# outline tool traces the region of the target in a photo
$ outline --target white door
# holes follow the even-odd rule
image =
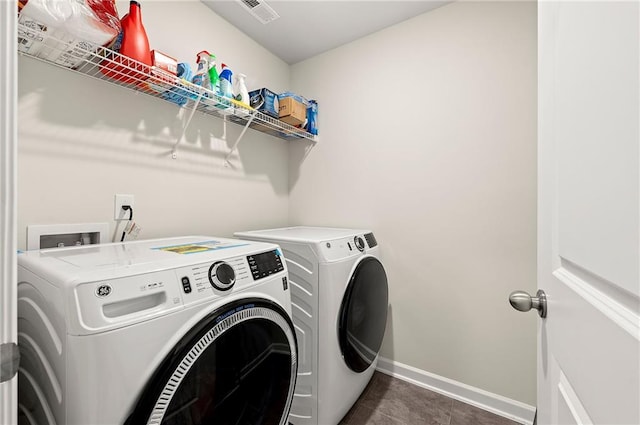
[[[640,227],[639,169],[640,73],[639,63],[640,9],[637,1],[576,1],[556,2],[539,1],[539,110],[538,286],[547,295],[547,317],[538,322],[538,425],[599,424],[603,425],[640,424],[640,253],[639,249]]]
[[[17,378],[13,377],[16,364],[16,325],[17,318],[16,309],[16,250],[17,246],[16,231],[16,191],[17,143],[17,54],[16,2],[0,0],[0,208],[0,376],[0,424],[17,424],[16,409],[17,409],[16,384]]]

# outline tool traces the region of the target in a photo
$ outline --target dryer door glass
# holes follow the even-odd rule
[[[127,424],[197,425],[202,424],[252,424],[277,425],[286,424],[297,373],[297,353],[293,327],[287,314],[275,304],[245,300],[240,303],[229,305],[206,318],[185,337],[165,360],[147,387],[134,412],[128,419]]]
[[[388,302],[388,287],[386,273],[380,261],[372,257],[365,257],[356,267],[352,275],[343,299],[339,319],[339,341],[342,354],[347,366],[355,372],[363,372],[373,363],[380,349],[386,325]]]

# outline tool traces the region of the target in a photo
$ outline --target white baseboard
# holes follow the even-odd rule
[[[421,387],[444,395],[522,424],[531,425],[535,414],[535,407],[483,390],[443,377],[394,361],[380,357],[377,364],[378,371]]]

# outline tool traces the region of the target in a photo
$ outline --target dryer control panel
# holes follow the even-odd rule
[[[338,261],[355,255],[359,255],[373,249],[377,246],[377,242],[372,232],[365,234],[361,234],[323,242],[318,246],[322,258],[326,261]]]

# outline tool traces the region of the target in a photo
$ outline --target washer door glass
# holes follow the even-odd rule
[[[279,425],[286,424],[294,389],[297,370],[297,352],[293,326],[287,314],[275,304],[256,300],[244,300],[224,307],[205,318],[185,336],[164,361],[148,384],[134,411],[125,423],[132,425],[148,424],[177,425],[222,424],[250,424]]]
[[[388,287],[386,273],[380,261],[372,257],[365,257],[356,267],[352,275],[343,299],[339,319],[339,340],[341,352],[348,367],[356,372],[363,372],[374,362],[381,346],[386,325],[388,305]]]

